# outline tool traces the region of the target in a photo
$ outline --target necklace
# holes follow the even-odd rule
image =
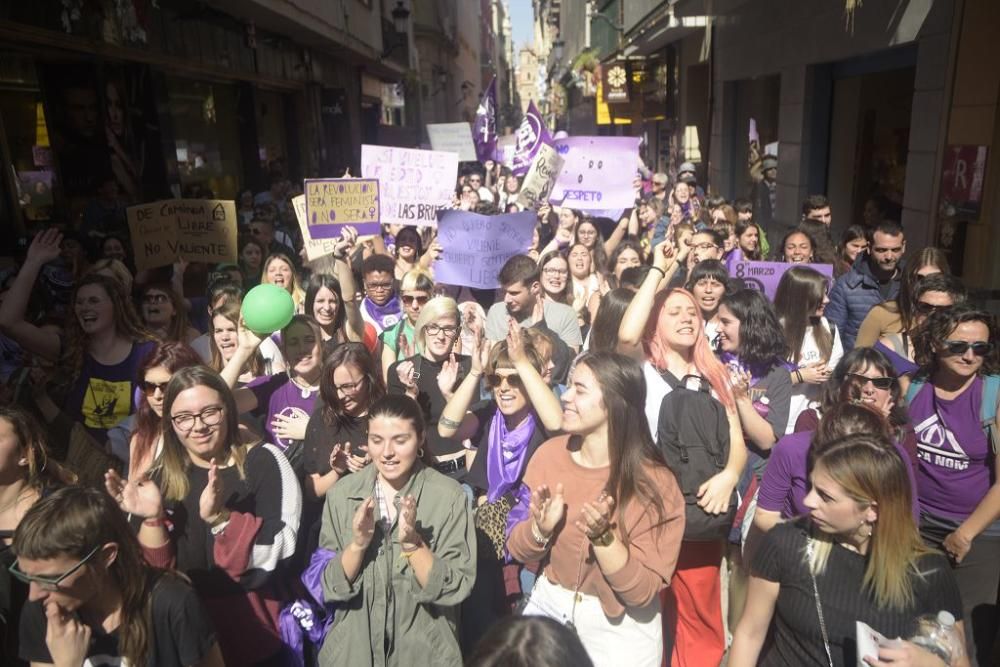
[[[306,384],[304,384],[298,380],[297,376],[290,376],[289,377],[292,383],[296,385],[300,390],[302,399],[308,399],[312,393],[318,390],[318,386]]]

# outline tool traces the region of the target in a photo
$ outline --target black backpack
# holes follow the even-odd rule
[[[689,375],[679,381],[669,373],[664,373],[663,377],[673,390],[663,398],[659,412],[657,431],[657,443],[675,477],[684,496],[686,507],[685,541],[713,541],[725,539],[729,532],[737,510],[736,493],[732,495],[727,511],[719,515],[710,515],[698,506],[698,489],[706,481],[724,469],[728,460],[730,449],[729,425],[724,405],[712,396],[707,381],[697,376]]]

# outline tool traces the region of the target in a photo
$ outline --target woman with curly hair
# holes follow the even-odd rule
[[[921,510],[920,530],[927,544],[948,554],[961,592],[967,635],[968,653],[982,665],[989,664],[996,628],[996,618],[979,610],[994,607],[1000,576],[1000,465],[1000,457],[996,457],[996,439],[1000,409],[996,404],[1000,375],[997,321],[993,315],[965,303],[932,313],[915,337],[916,360],[921,366],[906,389],[911,418],[916,430],[918,454],[917,493]]]
[[[184,301],[172,287],[163,283],[153,283],[143,286],[140,296],[141,315],[146,328],[159,340],[189,343],[200,335],[197,330],[189,326]]]

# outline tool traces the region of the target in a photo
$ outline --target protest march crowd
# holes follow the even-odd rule
[[[830,235],[836,212],[821,194],[805,199],[800,222],[773,220],[775,160],[765,157],[754,197],[730,200],[700,187],[688,162],[672,177],[646,169],[635,145],[625,172],[572,179],[606,186],[563,190],[562,206],[550,202],[551,181],[524,197],[526,177],[491,159],[453,163],[446,204],[428,200],[440,223],[388,224],[422,188],[396,188],[414,166],[383,170],[372,185],[348,186],[354,213],[328,208],[276,171],[269,190],[237,201],[237,261],[207,264],[178,255],[154,267],[122,220],[81,230],[38,229],[15,272],[6,276],[0,308],[3,383],[0,419],[0,660],[5,665],[675,665],[997,665],[1000,504],[996,450],[1000,365],[995,318],[974,304],[938,249],[908,247],[900,222],[882,214]],[[560,155],[571,172],[580,161],[556,147],[534,161]],[[580,210],[566,203],[606,204],[624,199],[627,207]],[[607,154],[587,168],[621,172]]]

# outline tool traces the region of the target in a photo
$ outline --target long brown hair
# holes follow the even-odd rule
[[[208,330],[211,355],[209,366],[217,372],[221,373],[226,364],[215,340],[214,329],[214,318],[222,317],[238,326],[241,314],[241,301],[229,299],[225,301],[218,307],[211,311]],[[255,378],[265,374],[265,364],[262,355],[258,347],[245,366],[245,370],[250,372]]]
[[[909,332],[911,328],[914,314],[914,303],[916,299],[913,294],[918,283],[921,279],[919,271],[927,267],[935,267],[942,273],[950,275],[951,273],[947,257],[943,251],[935,247],[925,247],[917,253],[916,257],[909,257],[900,281],[900,290],[896,300],[888,304],[893,312],[898,313],[903,326],[903,330]]]
[[[363,376],[364,389],[367,394],[367,403],[369,407],[383,397],[386,391],[380,368],[371,353],[362,343],[349,342],[338,345],[328,356],[324,362],[320,384],[320,397],[323,403],[322,412],[324,422],[329,426],[345,427],[350,418],[344,411],[333,377],[335,370],[343,365],[352,365],[359,369]]]
[[[131,301],[127,296],[120,282],[112,278],[99,274],[90,274],[83,277],[74,289],[66,324],[66,343],[64,357],[62,361],[72,377],[78,376],[81,372],[86,349],[87,335],[83,331],[75,311],[75,303],[80,290],[88,285],[97,285],[101,287],[112,302],[115,333],[119,336],[137,342],[154,340],[152,334],[145,329]]]
[[[182,342],[187,342],[187,333],[189,328],[185,305],[181,296],[169,285],[165,283],[152,283],[143,287],[141,294],[142,299],[152,290],[163,292],[170,301],[174,312],[166,331],[166,337],[167,341]]]
[[[618,524],[624,532],[628,528],[625,522],[625,509],[634,501],[652,508],[656,513],[658,525],[662,525],[666,519],[661,500],[649,471],[654,467],[668,469],[660,451],[654,442],[643,411],[646,400],[646,386],[639,362],[622,354],[607,351],[585,352],[577,361],[576,367],[585,366],[591,370],[601,390],[607,415],[607,431],[610,471],[605,490],[615,500]],[[628,542],[628,534],[622,537]]]
[[[45,433],[42,427],[32,415],[21,408],[12,406],[0,406],[0,420],[6,421],[10,424],[19,447],[27,464],[25,468],[27,486],[39,492],[47,487],[77,483],[76,475],[63,467],[49,455]]]
[[[803,342],[810,325],[821,359],[829,360],[833,348],[834,336],[814,314],[822,304],[829,286],[826,278],[817,271],[809,267],[793,266],[784,273],[775,292],[774,307],[783,331],[789,350],[789,361],[796,364],[800,363]]]
[[[205,366],[194,366],[181,369],[173,374],[164,398],[162,425],[164,438],[163,452],[156,470],[160,481],[159,485],[165,500],[179,502],[185,498],[190,488],[188,470],[191,464],[190,458],[173,427],[171,417],[172,405],[180,393],[192,387],[204,386],[216,392],[219,396],[224,408],[224,423],[226,430],[226,450],[231,456],[241,479],[245,479],[245,464],[247,451],[258,442],[243,442],[240,438],[238,410],[232,392],[218,373]]]
[[[121,511],[107,493],[102,490],[79,486],[68,486],[52,493],[34,504],[26,513],[15,532],[13,546],[18,557],[41,560],[67,556],[74,559],[83,559],[94,549],[110,543],[117,545],[117,556],[108,567],[108,573],[121,593],[121,624],[117,632],[122,655],[131,665],[143,665],[147,663],[154,634],[152,624],[152,590],[161,573],[144,563],[138,542]]]

